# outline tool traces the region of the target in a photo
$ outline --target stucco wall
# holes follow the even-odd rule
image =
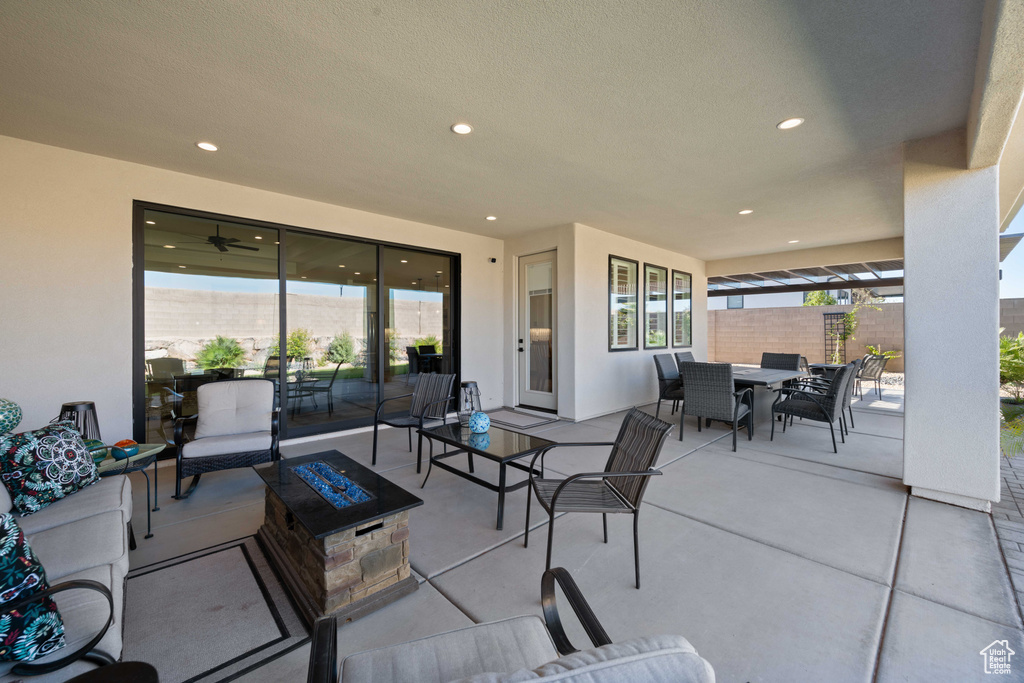
[[[710,360],[739,363],[759,363],[762,352],[802,353],[811,362],[827,362],[824,337],[823,312],[849,312],[853,306],[808,306],[803,307],[715,310],[708,312],[708,352]],[[862,306],[858,313],[859,326],[854,339],[847,342],[847,360],[862,356],[868,344],[887,350],[904,349],[903,332],[903,303],[898,303],[875,304],[879,310]],[[888,361],[887,371],[903,372],[904,361],[902,357]]]
[[[0,136],[0,227],[5,255],[0,302],[0,395],[21,403],[25,413],[21,428],[37,428],[56,415],[63,401],[95,400],[104,438],[123,438],[132,434],[132,203],[135,199],[422,247],[448,249],[462,254],[462,373],[479,381],[484,407],[501,405],[503,377],[498,359],[502,353],[502,241],[458,231],[11,138]]]

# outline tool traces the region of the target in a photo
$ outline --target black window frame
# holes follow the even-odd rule
[[[639,350],[640,321],[639,317],[641,310],[639,299],[641,295],[640,290],[640,265],[639,261],[615,255],[609,253],[608,262],[608,283],[606,292],[607,300],[607,314],[606,318],[607,330],[606,342],[609,352],[626,352]],[[613,264],[615,260],[632,264],[635,270],[635,279],[637,290],[634,295],[636,304],[634,314],[636,320],[633,326],[634,336],[632,346],[616,348],[612,347],[612,301],[614,281],[613,276]]]
[[[670,300],[671,281],[669,279],[670,269],[647,262],[643,263],[643,327],[644,349],[666,349],[670,348],[669,333],[669,323],[671,311]],[[649,314],[648,310],[649,298],[649,281],[647,272],[649,268],[663,272],[665,287],[665,345],[652,345],[648,343],[648,330]]]
[[[670,304],[669,308],[670,312],[669,329],[671,340],[670,344],[672,348],[693,348],[693,278],[692,273],[672,268],[671,273],[669,286],[670,290]],[[675,277],[677,273],[688,277],[690,284],[689,289],[690,295],[689,299],[690,305],[689,309],[690,313],[690,328],[689,332],[690,344],[675,344],[675,316],[676,312],[675,307]]]

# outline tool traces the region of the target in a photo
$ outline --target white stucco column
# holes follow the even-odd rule
[[[986,511],[999,497],[998,382],[998,166],[967,171],[965,133],[955,131],[904,145],[905,354],[906,389],[905,408],[904,479],[914,495]]]

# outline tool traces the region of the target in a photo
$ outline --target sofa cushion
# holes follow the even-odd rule
[[[102,595],[90,590],[73,590],[56,594],[55,599],[64,621],[66,647],[45,657],[40,658],[34,663],[44,663],[65,656],[90,640],[104,624],[109,612],[108,603]],[[112,565],[105,565],[86,570],[52,581],[53,585],[75,580],[93,580],[111,589],[114,604],[113,623],[95,648],[112,656],[115,660],[120,658],[122,647],[124,603],[124,573]],[[64,681],[76,673],[83,672],[73,665],[52,674],[23,679],[35,683],[45,681]],[[0,662],[0,675],[8,673],[15,663]],[[2,682],[22,680],[20,676],[3,676]],[[85,669],[92,669],[95,665],[87,665]]]
[[[485,673],[460,679],[454,683],[521,683],[529,681],[557,681],[561,683],[616,683],[623,681],[650,683],[714,683],[714,672],[709,663],[702,659],[683,637],[672,635],[659,635],[639,638],[570,654],[531,670],[524,669],[508,673]]]
[[[269,450],[272,445],[272,436],[270,431],[207,437],[186,442],[182,449],[182,458],[194,458],[245,452]]]
[[[64,646],[64,626],[56,604],[50,597],[41,597],[36,602],[12,612],[6,604],[28,598],[48,588],[46,571],[34,553],[23,532],[11,514],[2,514],[0,518],[0,612],[3,616],[0,622],[0,661],[32,661]]]
[[[25,533],[31,535],[58,526],[106,512],[117,510],[121,511],[125,526],[132,516],[132,491],[129,477],[121,475],[101,478],[96,484],[78,492],[73,496],[56,502],[35,514],[21,518],[19,522]]]
[[[264,431],[270,432],[274,400],[274,383],[268,380],[246,379],[244,380],[211,382],[200,386],[197,391],[198,411],[198,419],[195,434],[196,439]]]
[[[61,421],[38,430],[0,437],[0,479],[10,492],[14,508],[23,515],[30,514],[99,480],[95,464],[81,436],[71,421]]]
[[[28,536],[29,541],[52,580],[62,579],[67,576],[90,568],[111,564],[124,574],[128,568],[128,549],[126,529],[123,512],[115,510],[47,529]]]
[[[558,653],[542,620],[536,616],[522,616],[501,621],[472,626],[396,645],[363,652],[347,657],[342,663],[342,683],[367,683],[399,681],[406,683],[444,683],[488,671],[512,671],[535,668],[556,658]]]

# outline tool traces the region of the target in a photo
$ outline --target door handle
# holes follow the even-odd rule
[[[520,353],[524,352],[524,349],[521,347],[519,347],[518,350]]]

